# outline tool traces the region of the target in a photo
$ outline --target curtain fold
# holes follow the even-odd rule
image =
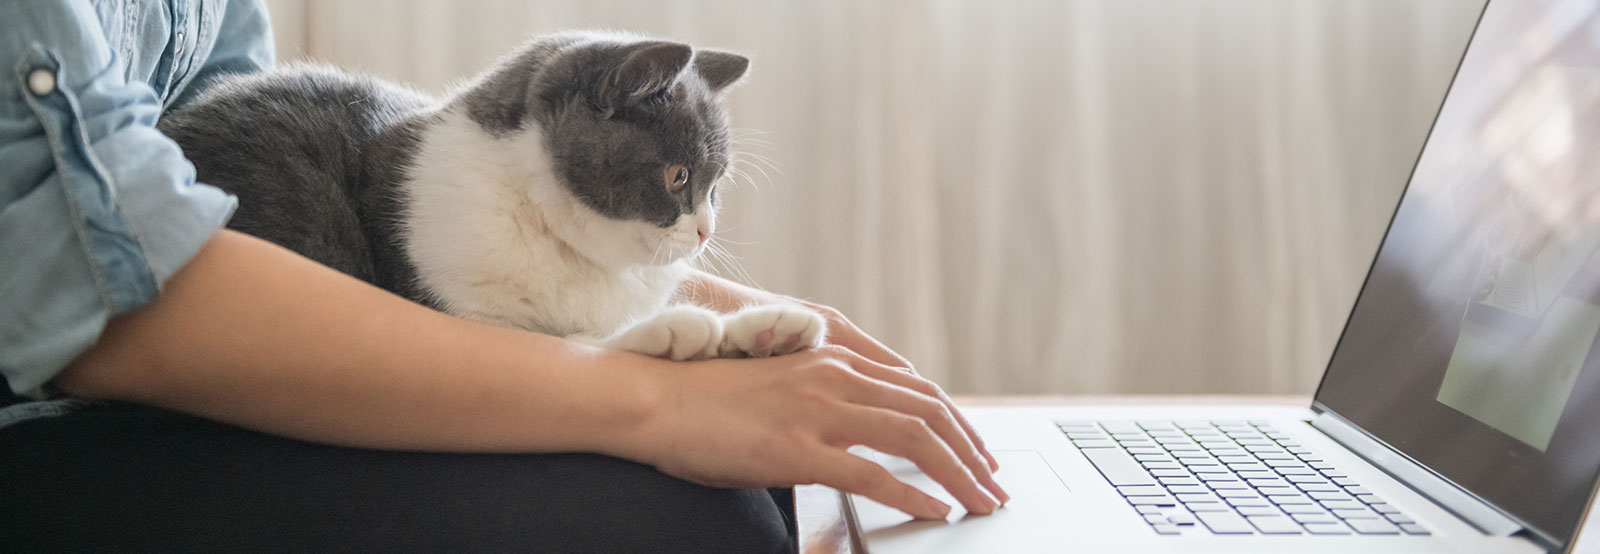
[[[1309,392],[1315,387],[1482,4],[1455,0],[968,0],[717,0],[515,1],[273,0],[280,52],[378,74],[438,93],[537,33],[574,28],[625,29],[745,52],[755,60],[746,84],[729,97],[751,178],[726,193],[722,236],[756,285],[834,305],[955,393]]]

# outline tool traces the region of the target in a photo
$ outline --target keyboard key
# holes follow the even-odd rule
[[[1376,494],[1354,494],[1355,499],[1366,504],[1384,503]]]
[[[1351,510],[1365,510],[1365,505],[1358,502],[1353,500],[1326,500],[1318,501],[1326,508],[1332,510],[1342,509]]]
[[[1306,492],[1337,492],[1340,490],[1338,486],[1327,482],[1304,482],[1300,483],[1295,483],[1297,487]]]
[[[1149,485],[1132,485],[1118,486],[1117,489],[1120,494],[1124,496],[1166,496],[1167,492],[1157,485],[1151,484]]]
[[[1242,489],[1247,490],[1251,488],[1247,483],[1234,479],[1236,480],[1227,480],[1209,481],[1205,483],[1206,485],[1214,490],[1233,489]]]
[[[1066,431],[1067,438],[1074,440],[1084,440],[1091,439],[1106,440],[1108,436],[1103,433],[1098,431]]]
[[[1163,477],[1186,477],[1190,475],[1190,473],[1182,469],[1154,469],[1149,471],[1150,474],[1158,478]]]
[[[1281,516],[1262,516],[1260,517],[1248,517],[1248,521],[1264,534],[1302,534],[1300,525],[1287,517]]]
[[[1273,507],[1259,506],[1238,507],[1237,512],[1245,516],[1269,516],[1280,515],[1282,512]]]
[[[1240,478],[1249,479],[1258,479],[1279,478],[1278,474],[1269,470],[1245,470],[1243,471],[1236,471],[1236,473]]]
[[[1172,524],[1180,526],[1191,526],[1196,524],[1197,520],[1192,514],[1183,511],[1179,511],[1169,515],[1168,519]]]
[[[1091,421],[1061,420],[1063,421],[1055,421],[1056,425],[1064,430],[1069,430],[1086,429],[1099,431],[1098,425]]]
[[[1273,505],[1267,499],[1260,497],[1238,497],[1234,498],[1225,498],[1226,503],[1236,508],[1250,506],[1260,506],[1264,507]]]
[[[1098,470],[1115,486],[1149,484],[1155,484],[1155,479],[1126,454],[1116,449],[1108,448],[1097,448],[1080,450]]]
[[[1296,521],[1303,524],[1308,523],[1335,523],[1339,521],[1336,517],[1326,513],[1296,513],[1289,516]]]
[[[1172,422],[1166,421],[1139,421],[1134,423],[1141,428],[1147,431],[1158,429],[1175,430],[1176,426]]]
[[[1217,482],[1236,482],[1240,480],[1230,473],[1198,473],[1195,478],[1208,483]]]
[[[1212,460],[1212,454],[1202,451],[1180,451],[1172,451],[1171,455],[1181,461],[1186,460]]]
[[[1383,514],[1393,514],[1400,513],[1399,509],[1387,503],[1376,503],[1367,506],[1374,511]]]
[[[1358,519],[1356,520],[1347,520],[1346,523],[1358,533],[1366,535],[1392,535],[1399,534],[1400,530],[1395,525],[1383,520],[1375,519]]]
[[[1316,470],[1303,466],[1285,466],[1274,468],[1278,473],[1285,476],[1296,475],[1305,475],[1312,476],[1317,475]]]
[[[1355,499],[1349,495],[1341,491],[1315,491],[1306,493],[1311,497],[1318,500],[1343,501],[1354,501]]]
[[[1117,440],[1143,439],[1147,439],[1147,437],[1141,430],[1136,432],[1112,432],[1112,437]]]
[[[1106,430],[1113,433],[1140,433],[1141,429],[1131,421],[1100,421],[1100,426]]]
[[[1192,472],[1197,473],[1212,473],[1227,474],[1231,473],[1228,469],[1218,464],[1197,463],[1197,464],[1190,465],[1186,464],[1186,467]]]
[[[1410,524],[1400,524],[1399,526],[1401,530],[1410,535],[1426,536],[1431,534],[1424,526],[1412,523]]]
[[[1416,523],[1414,519],[1404,514],[1385,514],[1385,518],[1391,522],[1397,524],[1401,524]]]
[[[1182,429],[1207,429],[1211,428],[1211,423],[1207,421],[1196,421],[1193,420],[1189,421],[1184,421],[1174,422],[1174,425]]]
[[[1349,535],[1351,530],[1342,523],[1306,523],[1302,525],[1308,533],[1316,535]]]
[[[1180,528],[1170,523],[1160,523],[1152,525],[1152,529],[1159,534],[1166,535],[1177,535],[1181,534]]]
[[[1380,519],[1379,514],[1365,509],[1358,510],[1346,509],[1331,509],[1332,513],[1339,518],[1347,520],[1368,519]]]
[[[1277,470],[1281,473],[1284,468],[1303,468],[1310,469],[1300,462],[1296,460],[1263,460],[1262,463]]]
[[[1329,477],[1333,482],[1341,486],[1347,487],[1354,486],[1359,486],[1357,482],[1353,478],[1345,477]]]
[[[1139,462],[1146,470],[1166,469],[1182,469],[1183,466],[1175,462]]]
[[[1143,515],[1160,514],[1164,511],[1162,507],[1151,505],[1143,505],[1139,506],[1134,506],[1137,512]]]
[[[1287,513],[1294,514],[1326,514],[1327,512],[1319,506],[1312,504],[1279,504],[1279,508]]]
[[[1364,487],[1360,486],[1352,486],[1346,488],[1346,492],[1352,495],[1356,495],[1373,494],[1371,491]]]
[[[1163,514],[1151,514],[1143,516],[1147,522],[1152,524],[1163,523],[1169,523],[1166,516]]]
[[[1300,491],[1296,488],[1285,486],[1280,487],[1257,487],[1256,490],[1261,494],[1268,497],[1281,496],[1301,496]]]
[[[1285,452],[1255,452],[1256,457],[1264,461],[1296,461],[1297,459]]]
[[[1218,497],[1209,493],[1183,493],[1174,495],[1178,501],[1185,503],[1198,502],[1215,502],[1220,501]]]
[[[1165,507],[1176,506],[1176,501],[1172,496],[1158,497],[1138,496],[1126,497],[1131,505],[1138,506],[1148,505]]]
[[[1172,486],[1173,485],[1197,485],[1201,482],[1191,477],[1161,477],[1156,480],[1164,485]]]
[[[1082,439],[1080,440],[1072,440],[1073,444],[1080,449],[1097,448],[1110,448],[1118,446],[1114,442],[1107,439]]]
[[[1165,454],[1165,450],[1158,446],[1152,446],[1127,446],[1123,449],[1128,453],[1136,455],[1147,454]]]
[[[1214,533],[1221,534],[1252,534],[1254,528],[1249,522],[1239,515],[1231,512],[1196,512],[1196,517],[1208,528]]]
[[[1219,502],[1197,502],[1193,503],[1185,504],[1185,507],[1192,511],[1197,513],[1201,512],[1220,511],[1233,511],[1229,507]]]
[[[1173,485],[1166,488],[1168,492],[1175,494],[1209,494],[1210,489],[1202,485]]]
[[[1268,497],[1270,501],[1279,505],[1304,504],[1315,504],[1315,501],[1303,495],[1290,495],[1288,496],[1274,496]]]
[[[1139,462],[1174,462],[1173,458],[1163,453],[1164,454],[1137,454],[1133,455],[1134,459]]]
[[[1274,477],[1273,478],[1257,479],[1245,479],[1249,484],[1256,487],[1293,487],[1290,483],[1280,478]]]
[[[1222,462],[1227,464],[1242,463],[1251,463],[1256,461],[1252,456],[1229,456],[1225,455],[1223,456],[1218,456],[1217,459]]]

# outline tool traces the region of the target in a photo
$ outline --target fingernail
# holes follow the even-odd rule
[[[930,497],[927,500],[930,519],[943,519],[947,517],[952,508],[948,505],[937,499]]]
[[[999,500],[1002,506],[1003,505],[1008,502],[1011,498],[1007,492],[996,482],[993,482],[993,492]]]

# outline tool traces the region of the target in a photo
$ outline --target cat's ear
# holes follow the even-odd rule
[[[692,55],[692,48],[685,44],[671,42],[653,41],[638,43],[631,46],[626,57],[597,85],[595,92],[595,104],[609,116],[618,109],[630,106],[671,86],[688,65]]]
[[[695,52],[694,61],[695,70],[705,81],[712,91],[719,92],[736,83],[744,76],[748,69],[750,61],[747,57],[729,52],[712,49],[701,49]]]

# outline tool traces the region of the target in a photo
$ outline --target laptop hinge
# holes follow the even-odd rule
[[[1330,412],[1322,411],[1311,421],[1311,425],[1374,465],[1490,536],[1505,537],[1522,530],[1523,526],[1484,502],[1436,475],[1415,462],[1396,453],[1387,446],[1369,436],[1362,430]]]

